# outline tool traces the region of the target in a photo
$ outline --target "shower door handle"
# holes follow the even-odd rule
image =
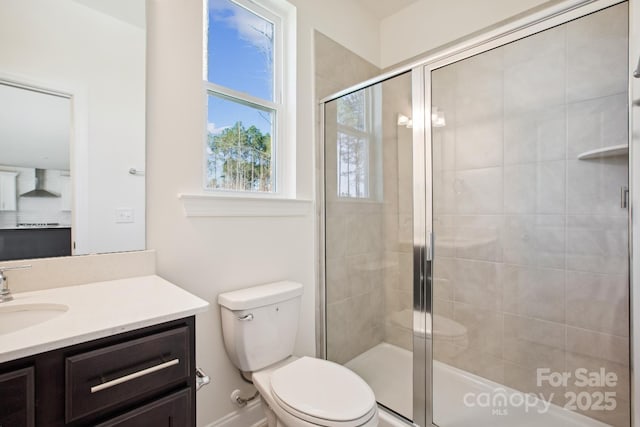
[[[633,74],[634,77],[636,78],[640,78],[640,58],[639,58],[637,67],[636,68]]]
[[[629,191],[628,187],[624,186],[621,189],[620,195],[621,197],[621,201],[620,205],[622,209],[624,209],[628,208],[628,199]]]
[[[426,262],[433,261],[434,257],[434,233],[432,232],[428,232],[427,240],[428,244],[428,246],[426,252]]]

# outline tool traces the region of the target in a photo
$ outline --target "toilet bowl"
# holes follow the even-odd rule
[[[343,366],[316,358],[304,357],[299,359],[291,357],[283,363],[254,373],[252,379],[261,396],[268,419],[273,417],[277,422],[269,426],[306,427],[326,426],[331,427],[374,427],[378,425],[377,405],[371,388],[357,375]],[[270,417],[269,410],[274,414]]]
[[[269,427],[376,427],[378,423],[378,412],[375,397],[369,385],[356,374],[343,366],[326,360],[309,357],[296,358],[292,356],[298,322],[302,285],[292,282],[278,282],[221,294],[217,297],[221,309],[222,325],[225,348],[233,364],[242,371],[249,373],[261,397]]]

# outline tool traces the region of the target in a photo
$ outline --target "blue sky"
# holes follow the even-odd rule
[[[270,67],[270,43],[266,34],[271,35],[273,31],[271,24],[228,0],[209,0],[208,63],[207,77],[208,81],[267,100],[272,100],[273,85]],[[208,128],[210,132],[217,133],[241,120],[246,128],[253,124],[264,133],[271,133],[271,126],[268,120],[268,115],[230,101],[209,96]]]

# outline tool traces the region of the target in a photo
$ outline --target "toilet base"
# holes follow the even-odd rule
[[[281,420],[271,408],[265,400],[261,396],[261,402],[267,421],[267,427],[296,427],[300,425],[296,423],[290,425]],[[293,420],[296,421],[298,420]]]
[[[278,422],[275,412],[270,408],[268,404],[262,396],[260,398],[262,407],[267,420],[267,426],[270,427],[283,427]]]

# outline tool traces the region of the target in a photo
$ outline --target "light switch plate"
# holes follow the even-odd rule
[[[132,208],[119,208],[117,209],[116,210],[116,217],[115,222],[118,223],[133,223],[134,221],[134,212]]]

